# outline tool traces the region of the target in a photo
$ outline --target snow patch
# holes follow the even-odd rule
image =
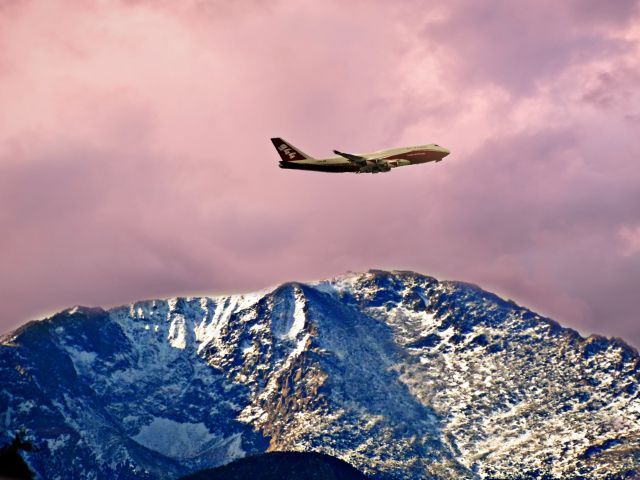
[[[169,312],[174,312],[176,309],[178,302],[179,298],[178,297],[174,297],[167,300],[167,304],[169,308]]]
[[[185,349],[187,345],[187,341],[186,338],[187,334],[186,323],[185,319],[183,315],[175,315],[171,323],[168,335],[168,339],[170,344],[173,348],[181,349]]]
[[[143,426],[138,433],[132,438],[140,444],[150,449],[160,453],[168,457],[176,459],[193,458],[206,449],[208,443],[216,438],[202,422],[198,423],[180,423],[166,418],[158,417],[154,417],[150,424]]]
[[[96,352],[90,352],[84,351],[69,347],[66,348],[66,349],[74,364],[74,366],[82,368],[86,368],[96,360],[97,356]]]
[[[306,321],[306,316],[304,310],[306,302],[302,293],[300,290],[296,289],[295,296],[295,303],[293,317],[294,319],[290,329],[287,335],[288,339],[295,339],[298,335],[304,328]]]
[[[308,341],[311,335],[307,333],[299,340],[296,346],[292,352],[291,357],[296,357],[300,355],[305,349]]]
[[[230,437],[230,442],[227,449],[227,459],[229,462],[237,459],[242,458],[247,454],[241,447],[242,443],[242,434],[238,433]]]
[[[427,332],[431,331],[431,330],[436,323],[435,318],[436,318],[435,313],[432,313],[424,312],[421,320],[422,326],[425,330]]]
[[[261,298],[263,298],[267,291],[260,291],[255,293],[247,294],[243,294],[238,296],[236,310],[240,311],[251,307],[258,303]]]
[[[67,443],[70,438],[70,434],[64,434],[59,436],[54,439],[46,439],[47,446],[50,452],[54,453],[57,450],[61,448],[66,446]]]
[[[209,307],[207,305],[207,314],[199,325],[195,329],[195,340],[200,343],[197,352],[200,354],[203,349],[212,343],[219,346],[222,329],[228,324],[229,320],[237,305],[237,297],[231,296],[226,297],[220,297],[215,300],[213,314],[209,322],[205,321],[210,313]]]
[[[23,402],[18,405],[17,411],[21,413],[29,413],[35,406],[35,402],[31,400],[26,400],[28,401]]]

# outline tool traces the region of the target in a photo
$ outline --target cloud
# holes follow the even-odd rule
[[[640,269],[631,251],[640,202],[637,125],[631,120],[640,113],[637,72],[639,40],[636,3],[544,2],[350,3],[324,2],[106,2],[90,4],[70,0],[54,5],[43,2],[0,3],[0,220],[0,290],[5,330],[40,313],[78,303],[109,305],[156,296],[253,290],[291,279],[308,280],[371,267],[412,269],[446,278],[473,281],[585,331],[619,335],[640,344],[631,286],[640,284]],[[269,138],[281,135],[314,156],[328,155],[333,147],[353,152],[435,142],[453,149],[445,162],[373,176],[325,175],[280,171]]]
[[[623,226],[619,231],[619,237],[623,244],[623,251],[625,256],[631,256],[639,252],[640,252],[640,226],[632,227],[627,226]]]
[[[493,83],[520,95],[530,93],[540,82],[560,73],[572,63],[580,63],[605,56],[617,54],[627,48],[626,42],[615,33],[615,29],[623,27],[631,21],[637,2],[625,1],[614,6],[606,5],[602,2],[562,2],[543,1],[529,4],[518,4],[504,0],[471,2],[464,0],[450,2],[448,11],[441,21],[429,22],[423,29],[423,36],[432,41],[437,41],[438,47],[447,54],[447,62],[465,81]]]

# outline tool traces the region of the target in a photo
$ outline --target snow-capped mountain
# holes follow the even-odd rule
[[[108,310],[77,307],[23,327],[4,338],[0,350],[0,444],[7,444],[22,428],[37,450],[23,454],[33,470],[45,478],[172,478],[268,450],[316,451],[336,456],[375,478],[556,478],[621,479],[640,474],[640,360],[636,351],[618,340],[594,336],[584,339],[576,332],[470,284],[438,280],[411,272],[369,271],[310,284],[290,283],[256,294],[145,301]]]

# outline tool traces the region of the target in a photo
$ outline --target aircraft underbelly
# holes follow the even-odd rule
[[[292,169],[312,171],[332,172],[336,173],[351,172],[357,172],[360,168],[350,163],[337,163],[295,162],[280,162],[280,167],[286,169]]]

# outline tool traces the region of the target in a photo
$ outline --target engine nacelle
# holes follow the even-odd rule
[[[376,160],[372,160],[368,161],[366,165],[361,167],[357,173],[377,173],[386,172],[390,171],[393,166],[395,166],[391,163],[396,161]]]
[[[381,161],[376,163],[376,167],[378,172],[386,172],[390,171],[393,166],[395,166],[396,165],[392,165],[392,161]]]

